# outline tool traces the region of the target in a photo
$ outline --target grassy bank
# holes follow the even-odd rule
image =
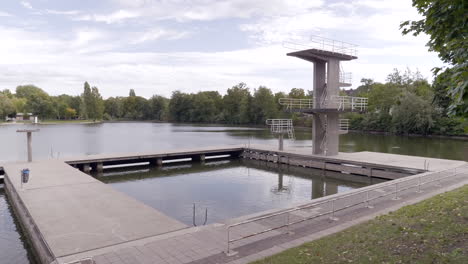
[[[468,263],[468,185],[456,190],[439,195],[414,205],[404,207],[392,213],[382,216],[370,221],[350,228],[343,231],[283,252],[268,258],[253,263],[256,264],[269,264],[330,263]]]

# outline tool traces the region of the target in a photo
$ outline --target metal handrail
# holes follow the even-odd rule
[[[350,123],[350,120],[348,119],[339,119],[339,130],[342,132],[348,132]]]
[[[293,120],[291,119],[269,119],[265,121],[267,125],[270,126],[270,131],[273,133],[281,134],[283,133],[287,133],[290,139],[294,139],[294,135]]]
[[[283,47],[294,50],[314,49],[318,49],[332,52],[339,53],[352,56],[357,56],[357,45],[341,41],[326,38],[318,36],[311,36],[310,40],[306,43],[293,42],[287,41],[283,42]]]
[[[227,247],[226,254],[232,254],[230,251],[230,243],[261,234],[286,227],[296,224],[322,216],[331,214],[330,219],[337,220],[334,213],[354,206],[365,203],[367,207],[372,208],[369,204],[369,202],[389,195],[394,194],[394,199],[399,199],[398,195],[398,191],[402,191],[417,187],[419,192],[421,192],[421,185],[431,183],[437,181],[440,185],[440,181],[446,178],[458,175],[457,168],[463,167],[467,165],[462,165],[457,167],[426,174],[421,174],[395,180],[368,187],[329,199],[327,199],[309,204],[292,208],[287,210],[276,213],[263,216],[233,224],[227,227]],[[287,223],[281,226],[264,229],[264,230],[234,239],[230,239],[230,230],[234,227],[251,223],[285,214],[287,214]],[[309,217],[304,218],[294,222],[289,222],[289,213],[312,208],[327,203],[331,203],[332,210]],[[365,200],[344,206],[338,209],[335,208],[335,201],[341,200],[353,196],[359,195],[360,194],[366,194]],[[390,193],[386,192],[371,198],[370,199],[369,192],[388,187],[391,187],[394,186],[394,191]],[[439,177],[436,179],[422,182],[422,178],[427,178],[439,174],[449,172],[447,176],[443,177]],[[418,182],[416,185],[411,185],[404,188],[398,188],[399,184],[415,180],[416,178]]]
[[[314,103],[313,99],[305,99],[285,98],[280,98],[279,100],[279,104],[281,105],[285,105],[287,109],[313,109],[314,107]]]
[[[363,111],[367,110],[368,102],[368,98],[364,97],[338,96],[333,96],[327,97],[326,93],[322,96],[323,100],[320,107],[323,108],[337,109],[341,111],[349,110],[354,111]],[[314,99],[306,99],[284,98],[279,98],[279,104],[286,106],[286,109],[315,109]]]

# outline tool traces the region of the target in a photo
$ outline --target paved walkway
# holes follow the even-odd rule
[[[395,194],[394,186],[383,183],[382,187],[370,192],[370,197],[376,197],[385,193],[389,195],[375,200],[370,203],[374,208],[370,209],[363,204],[345,209],[334,214],[338,221],[330,220],[330,215],[325,215],[294,225],[288,230],[283,228],[232,243],[231,248],[238,253],[230,257],[225,254],[227,242],[226,225],[212,225],[200,228],[192,228],[160,236],[149,238],[143,241],[136,241],[115,247],[106,248],[92,253],[97,264],[121,263],[144,264],[154,263],[169,264],[195,263],[200,264],[229,263],[237,264],[245,263],[278,253],[288,248],[295,247],[301,244],[344,229],[355,224],[366,221],[380,214],[384,214],[408,204],[412,204],[442,192],[450,190],[468,183],[468,164],[458,168],[455,176],[443,180],[421,185],[421,193],[417,192],[419,187],[413,187],[409,189],[397,192],[398,200],[394,200]],[[233,228],[231,234],[231,239],[239,237],[282,225],[287,221],[284,214],[272,218]],[[291,213],[289,221],[293,222],[308,217],[330,211],[331,203],[325,203],[310,210],[302,210]],[[354,203],[363,200],[362,193],[360,193],[342,200],[335,204],[335,208],[342,208]],[[415,174],[410,181],[401,182],[397,188],[401,189],[418,184],[419,176]],[[316,200],[323,201],[333,199],[344,194],[337,194]],[[423,182],[442,176],[444,174],[435,174],[429,178],[425,178]],[[365,188],[375,189],[373,185]],[[439,182],[444,187],[438,186]]]

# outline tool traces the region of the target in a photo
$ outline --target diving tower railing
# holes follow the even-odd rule
[[[323,109],[335,109],[339,111],[363,111],[367,110],[368,98],[362,97],[340,96],[333,96],[329,98],[325,97],[324,101],[320,107],[316,107],[313,99],[306,99],[284,98],[279,98],[279,104],[285,106],[287,110],[300,110]]]
[[[283,47],[289,49],[298,51],[301,50],[312,49],[316,49],[328,51],[347,55],[352,56],[357,56],[357,45],[341,41],[331,39],[318,36],[311,36],[307,42],[301,42],[303,43],[287,41],[283,42]]]

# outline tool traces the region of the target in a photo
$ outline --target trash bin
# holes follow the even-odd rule
[[[21,172],[22,183],[27,183],[29,180],[29,176],[30,170],[26,168],[27,169],[23,169]]]

